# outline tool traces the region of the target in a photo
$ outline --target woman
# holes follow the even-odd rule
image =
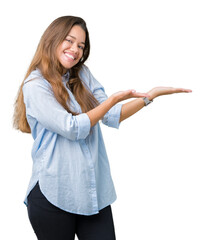
[[[93,76],[88,68],[84,64],[88,57],[90,51],[89,34],[84,20],[78,17],[64,16],[53,21],[43,34],[18,94],[15,107],[14,126],[24,132],[31,133],[35,141],[32,149],[33,169],[25,200],[30,221],[38,239],[60,240],[73,239],[76,233],[80,240],[111,240],[116,238],[112,216],[111,205],[116,199],[116,195],[110,172],[109,164],[98,120],[111,127],[118,128],[120,123],[135,113],[161,95],[184,92],[192,92],[188,89],[164,87],[155,87],[147,93],[138,93],[134,90],[120,91],[107,98],[102,86]],[[118,102],[134,97],[135,100],[122,104]]]

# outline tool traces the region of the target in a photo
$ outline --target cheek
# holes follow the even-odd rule
[[[62,51],[62,47],[61,44],[58,48],[57,46],[56,55],[59,60],[60,55],[61,56]]]
[[[84,51],[81,51],[80,55],[80,59],[83,57],[84,53]]]
[[[58,55],[59,55],[67,48],[68,48],[67,44],[64,42],[58,46],[57,49]]]
[[[81,53],[79,58],[81,59],[83,57],[83,53]]]

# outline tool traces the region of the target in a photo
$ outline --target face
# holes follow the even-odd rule
[[[58,46],[57,51],[57,57],[59,61],[65,69],[65,72],[69,69],[76,65],[80,60],[82,58],[85,45],[85,42],[86,36],[85,32],[80,26],[76,25],[75,26],[74,25],[64,41]]]

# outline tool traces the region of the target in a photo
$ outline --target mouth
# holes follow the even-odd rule
[[[73,60],[73,61],[77,59],[74,55],[70,54],[71,53],[64,52],[65,56],[71,60]]]

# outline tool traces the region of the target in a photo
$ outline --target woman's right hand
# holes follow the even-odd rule
[[[120,102],[124,100],[126,100],[130,98],[136,98],[145,97],[149,97],[151,96],[147,93],[140,93],[135,91],[137,90],[131,89],[129,90],[124,91],[120,91],[116,93],[115,93],[112,95],[111,96],[114,100],[116,103]]]

